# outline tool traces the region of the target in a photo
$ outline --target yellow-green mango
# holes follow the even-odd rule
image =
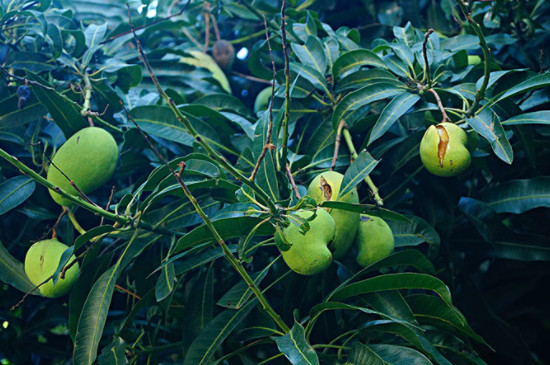
[[[471,159],[470,154],[466,146],[468,141],[467,135],[463,129],[452,123],[443,122],[435,126],[433,125],[427,129],[420,144],[420,157],[425,168],[434,175],[447,177],[456,175],[462,172],[470,165]]]
[[[314,199],[319,204],[325,201],[337,201],[351,203],[359,203],[358,193],[355,188],[343,196],[338,197],[341,188],[341,184],[344,176],[340,173],[333,171],[327,171],[318,175],[313,179],[308,188],[308,195]],[[336,234],[332,244],[328,247],[333,253],[333,258],[336,259],[342,258],[352,245],[357,231],[359,219],[359,213],[337,209],[332,209],[328,211],[336,223]]]
[[[61,146],[52,159],[54,166],[50,164],[47,175],[47,180],[73,195],[78,195],[78,192],[73,188],[68,179],[58,170],[60,170],[70,178],[83,193],[88,194],[101,186],[109,180],[115,169],[118,158],[118,147],[115,140],[109,132],[97,127],[88,127],[79,131],[72,136]],[[59,204],[65,206],[72,206],[72,202],[50,189],[50,193],[53,199]]]
[[[34,285],[39,285],[55,273],[63,252],[69,247],[55,239],[49,239],[34,243],[27,251],[24,264],[24,269],[27,276]],[[39,287],[39,291],[43,296],[52,298],[59,297],[67,293],[78,277],[80,272],[78,262],[67,270],[63,279],[59,278],[55,286],[51,279],[45,284]],[[67,263],[71,263],[75,258],[73,254]]]
[[[358,264],[364,267],[369,265],[379,260],[388,256],[393,252],[395,243],[393,235],[390,227],[382,218],[365,214],[361,214],[360,220],[355,242],[358,250],[358,254],[356,260]]]
[[[335,223],[331,216],[324,209],[316,209],[316,217],[309,221],[310,229],[304,234],[300,231],[300,227],[292,223],[287,227],[283,231],[286,241],[291,244],[290,249],[281,253],[284,260],[291,270],[303,275],[313,275],[326,270],[332,261],[332,255],[328,247],[329,243],[333,240],[336,228]],[[297,210],[295,215],[307,219],[312,217],[315,212],[302,210]],[[276,233],[275,238],[277,245],[283,245],[285,240]]]

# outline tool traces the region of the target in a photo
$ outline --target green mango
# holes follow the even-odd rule
[[[456,175],[462,172],[470,165],[471,159],[470,154],[466,146],[468,141],[467,134],[463,129],[452,123],[443,122],[435,126],[433,125],[427,129],[420,144],[420,157],[425,168],[434,175],[447,177]]]
[[[106,131],[97,127],[88,127],[79,131],[69,138],[59,149],[52,160],[53,165],[50,164],[47,175],[47,180],[73,195],[78,195],[78,192],[73,188],[68,179],[58,170],[60,170],[70,178],[83,193],[87,194],[97,189],[109,180],[115,169],[118,158],[118,147],[113,137]],[[65,206],[71,206],[75,204],[50,189],[50,193],[53,199],[59,204]]]
[[[313,179],[308,188],[308,194],[319,204],[325,201],[335,201],[351,203],[359,203],[359,199],[358,194],[355,188],[343,196],[338,197],[343,179],[343,174],[333,171],[327,171],[318,175]],[[359,213],[336,209],[332,209],[328,211],[336,223],[336,234],[334,239],[329,248],[333,253],[333,258],[336,259],[343,257],[352,245],[357,231],[359,218]]]
[[[356,260],[359,265],[365,267],[390,255],[394,249],[394,238],[390,227],[382,218],[365,214],[361,214],[359,225],[355,241],[356,246],[358,250],[358,254]]]
[[[309,221],[310,229],[303,235],[299,227],[292,223],[282,231],[286,239],[285,241],[279,234],[275,235],[276,244],[280,247],[287,242],[291,244],[290,249],[281,253],[284,260],[291,270],[303,275],[313,275],[326,270],[332,261],[332,255],[328,247],[329,243],[333,240],[336,228],[335,223],[331,216],[324,209],[316,209],[316,217]],[[307,219],[312,217],[315,212],[303,210],[299,210],[294,214],[302,218]]]
[[[270,86],[261,90],[257,95],[255,99],[254,106],[254,111],[256,114],[261,111],[266,110],[269,106],[270,99],[272,94],[272,87]]]
[[[59,264],[62,254],[69,247],[55,239],[49,239],[36,242],[27,251],[24,263],[24,269],[27,276],[34,285],[39,285],[55,273]],[[67,270],[63,279],[59,278],[55,286],[51,280],[38,288],[42,296],[53,298],[59,297],[66,294],[78,277],[80,273],[79,265],[76,263]],[[75,258],[73,254],[67,263],[71,263]]]
[[[481,57],[476,55],[469,55],[468,58],[468,65],[476,65],[481,63],[482,61]]]

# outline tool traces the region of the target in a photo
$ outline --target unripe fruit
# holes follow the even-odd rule
[[[118,147],[113,137],[106,131],[100,128],[94,127],[88,127],[79,131],[69,138],[59,149],[53,158],[47,174],[47,180],[73,195],[78,195],[78,193],[73,187],[70,182],[59,170],[60,170],[71,179],[82,192],[86,194],[95,190],[109,180],[115,169],[118,158]],[[59,204],[65,206],[70,206],[74,204],[54,191],[50,189],[50,193],[53,199]]]
[[[269,86],[260,91],[257,95],[254,104],[254,112],[257,113],[259,112],[267,109],[269,105],[270,99],[272,94],[272,90],[271,86]]]
[[[390,255],[394,249],[394,238],[391,229],[385,221],[379,217],[361,214],[359,225],[355,242],[358,250],[357,263],[362,266],[367,266],[377,261]]]
[[[335,223],[331,216],[324,209],[317,209],[315,218],[308,222],[310,229],[303,235],[299,227],[292,223],[287,227],[283,231],[286,241],[291,244],[290,249],[281,253],[286,264],[294,271],[303,275],[314,275],[327,269],[332,260],[332,255],[327,246],[334,237],[336,228]],[[315,214],[311,211],[299,210],[294,214],[306,220]],[[284,244],[285,240],[276,233],[275,239],[278,246]]]
[[[482,61],[481,57],[476,55],[469,55],[468,58],[468,65],[476,65],[481,63]]]
[[[333,171],[327,171],[316,176],[310,184],[308,188],[308,194],[319,204],[325,201],[335,201],[351,203],[359,203],[358,193],[355,188],[343,196],[338,197],[340,190],[342,181],[344,176],[340,173]],[[329,248],[333,253],[333,258],[337,259],[343,257],[353,243],[357,231],[359,218],[359,213],[337,209],[331,209],[329,212],[336,224],[336,233],[333,241]]]
[[[466,146],[468,139],[464,130],[452,123],[443,122],[436,126],[432,125],[426,131],[420,144],[420,156],[423,164],[426,169],[433,174],[439,176],[453,176],[458,174],[465,170],[470,164],[471,160],[470,154]]]
[[[230,70],[234,62],[235,56],[235,52],[234,48],[232,44],[226,40],[221,39],[215,42],[212,48],[212,53],[215,60],[219,67],[225,70]]]
[[[50,239],[34,243],[29,249],[26,254],[24,265],[25,272],[30,281],[35,285],[39,285],[55,273],[63,252],[69,247],[55,239]],[[76,263],[66,271],[63,279],[59,278],[55,286],[51,279],[45,284],[39,287],[40,292],[43,296],[52,298],[59,297],[67,293],[78,277],[80,272],[78,263]],[[75,258],[73,254],[67,263],[71,263]]]

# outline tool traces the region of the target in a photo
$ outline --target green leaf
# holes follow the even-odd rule
[[[398,94],[402,93],[404,89],[393,84],[389,83],[378,83],[378,84],[366,86],[345,96],[340,101],[335,108],[333,113],[332,120],[333,128],[336,129],[340,121],[344,119],[350,128],[356,120],[362,115],[362,108],[375,101],[381,100]]]
[[[426,356],[419,352],[413,349],[406,347],[395,345],[386,344],[378,345],[372,344],[368,346],[381,358],[382,358],[385,365],[399,365],[403,364],[412,365],[432,365],[432,363]]]
[[[371,85],[377,83],[390,83],[394,84],[398,86],[406,87],[406,85],[396,78],[397,77],[390,72],[382,69],[371,69],[367,70],[360,70],[352,73],[346,76],[340,81],[337,83],[336,90],[338,92],[342,92],[349,89],[357,89],[363,87],[367,85]]]
[[[27,277],[22,263],[10,254],[0,241],[0,281],[10,285],[20,291],[26,293],[31,291],[34,287],[34,286]],[[38,290],[32,293],[35,295],[40,295]]]
[[[309,66],[298,63],[292,62],[290,64],[290,70],[298,74],[305,79],[310,82],[311,82],[314,87],[328,95],[331,93],[328,89],[325,77],[321,74],[315,69]]]
[[[186,323],[186,328],[183,334],[183,338],[186,348],[190,345],[207,324],[214,318],[214,285],[213,264],[207,266],[206,264],[202,267],[208,270],[199,270],[199,275],[194,281],[189,292],[188,298],[186,302],[183,314],[182,323]]]
[[[253,294],[251,288],[242,280],[241,280],[236,284],[221,297],[216,304],[223,307],[233,309],[240,309],[248,300]],[[250,275],[255,285],[259,286],[262,281],[268,273],[271,266],[267,266],[261,271]]]
[[[419,95],[406,92],[398,95],[385,107],[376,123],[372,129],[369,139],[368,144],[370,144],[382,136],[385,132],[389,130],[393,124],[413,106],[420,99]]]
[[[529,236],[524,236],[516,240],[512,238],[508,240],[502,239],[496,239],[489,243],[480,239],[459,239],[452,243],[468,254],[493,259],[497,258],[510,260],[523,261],[545,261],[550,262],[550,247],[543,244],[532,244],[528,243]]]
[[[439,247],[440,243],[440,238],[438,234],[430,224],[420,217],[411,215],[405,215],[405,217],[409,219],[409,222],[399,221],[389,221],[387,222],[392,230],[395,240],[395,247],[416,246],[425,242],[434,247]]]
[[[211,223],[224,240],[239,237],[246,234],[258,224],[262,222],[264,218],[246,216],[241,217],[221,219]],[[178,240],[174,253],[176,253],[184,249],[208,242],[213,242],[214,240],[210,231],[206,225],[202,225],[194,229]],[[270,223],[264,223],[257,229],[257,235],[273,235],[274,229]]]
[[[84,119],[75,105],[71,100],[64,95],[59,93],[52,88],[51,89],[47,89],[33,85],[31,87],[32,91],[39,100],[47,109],[56,124],[63,132],[66,138],[68,138],[77,131],[81,129],[89,126],[89,123]],[[33,73],[27,72],[27,79],[38,82],[43,85],[50,86],[41,78]]]
[[[176,279],[174,267],[173,263],[170,263],[162,268],[159,276],[155,285],[155,297],[158,303],[167,297],[168,297],[175,287]]]
[[[550,86],[550,73],[547,72],[543,74],[537,75],[527,80],[516,85],[509,89],[497,98],[494,102],[495,103],[507,98],[513,96],[533,90],[545,87]]]
[[[513,151],[509,141],[506,137],[504,130],[497,115],[492,112],[489,108],[485,108],[478,114],[471,118],[466,119],[466,121],[475,131],[486,139],[490,144],[496,156],[506,163],[511,164],[513,160]]]
[[[84,245],[89,241],[94,238],[114,231],[117,229],[111,225],[103,225],[92,228],[85,233],[77,238],[74,243],[74,251],[77,251]]]
[[[89,49],[99,44],[104,39],[107,29],[108,22],[106,22],[100,25],[95,24],[91,24],[85,29],[84,33],[86,41],[86,45]]]
[[[0,183],[0,215],[4,214],[21,204],[31,196],[35,189],[36,184],[30,177],[24,176],[17,176]]]
[[[315,351],[307,341],[305,337],[305,329],[297,322],[295,322],[291,330],[283,336],[277,337],[272,337],[276,343],[278,348],[293,365],[319,365],[319,359]]]
[[[348,361],[352,361],[345,364],[354,365],[387,365],[382,358],[378,356],[378,354],[365,345],[355,342],[352,347]]]
[[[258,300],[253,299],[240,309],[235,311],[228,309],[222,312],[206,325],[190,346],[185,356],[184,365],[204,365],[209,364],[211,358],[225,339],[239,324],[249,313],[253,309]]]
[[[112,364],[120,365],[124,365],[129,363],[126,357],[126,349],[127,345],[121,337],[116,336],[112,343],[104,347],[99,357],[98,355],[98,365],[114,365]]]
[[[502,125],[522,125],[531,124],[550,125],[550,111],[546,110],[544,111],[540,111],[521,114],[513,117],[501,122]]]
[[[73,355],[73,360],[75,365],[92,365],[96,359],[99,343],[102,337],[104,327],[107,319],[109,308],[117,279],[124,268],[134,256],[143,249],[144,241],[136,240],[137,232],[136,232],[125,248],[116,264],[102,274],[93,286],[88,295],[81,312],[75,337],[75,343]]]
[[[398,273],[396,274],[387,274],[371,278],[355,283],[349,284],[334,291],[330,294],[328,299],[333,300],[341,300],[364,294],[388,290],[417,289],[431,290],[438,294],[445,302],[448,306],[452,307],[451,295],[448,287],[440,280],[430,275],[419,273]]]
[[[365,66],[365,65],[372,66],[378,68],[387,69],[387,67],[384,63],[381,58],[371,51],[366,49],[359,49],[350,51],[343,54],[334,62],[332,70],[333,70],[333,76],[335,79],[339,77],[356,67]]]
[[[546,176],[529,179],[512,180],[491,188],[481,195],[481,199],[485,202],[492,208],[499,213],[508,213],[521,214],[529,210],[540,207],[550,207],[550,177]]]
[[[315,69],[319,74],[324,75],[326,71],[327,67],[327,61],[326,56],[323,45],[318,37],[312,35],[308,35],[304,46],[294,43],[291,44],[292,49],[295,53],[301,63]]]
[[[341,185],[341,189],[339,193],[339,197],[340,197],[346,194],[356,187],[360,182],[368,176],[377,165],[379,161],[375,160],[365,149],[364,151],[360,152],[356,159],[352,163],[348,168],[345,173]]]
[[[483,338],[474,332],[467,322],[464,316],[455,308],[451,308],[438,297],[424,294],[416,294],[405,297],[415,317],[419,320],[420,323],[445,325],[451,327],[462,335],[471,338],[480,343],[487,345]]]

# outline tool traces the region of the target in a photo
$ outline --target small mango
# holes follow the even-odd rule
[[[388,256],[393,252],[395,243],[393,235],[390,227],[382,218],[365,214],[361,214],[359,225],[355,242],[358,250],[358,254],[356,260],[358,264],[364,267],[367,266]]]
[[[49,239],[36,242],[27,251],[24,264],[24,269],[27,276],[34,285],[39,285],[55,273],[59,264],[62,254],[69,247],[55,239]],[[59,297],[67,293],[78,277],[80,272],[78,262],[67,270],[63,279],[59,278],[55,286],[51,279],[46,283],[38,288],[42,296],[53,298]],[[73,254],[67,263],[71,263],[75,258]]]
[[[274,240],[279,241],[278,246],[282,245],[285,241],[291,244],[290,249],[281,253],[284,260],[291,270],[303,275],[313,275],[326,270],[332,261],[332,255],[327,246],[333,239],[335,235],[335,223],[331,216],[323,209],[317,209],[316,216],[309,223],[310,228],[304,235],[298,226],[292,223],[283,230],[286,241],[277,233]],[[315,214],[311,211],[299,210],[294,214],[302,218],[309,219]]]
[[[319,204],[325,201],[335,201],[359,204],[359,199],[357,191],[355,188],[339,198],[340,187],[344,176],[340,172],[328,171],[318,175],[313,179],[308,188],[308,195],[314,199]],[[359,218],[359,213],[337,209],[331,209],[329,212],[336,224],[336,234],[332,243],[329,247],[333,253],[333,258],[336,259],[342,258],[352,245],[357,231]]]
[[[97,189],[110,179],[115,169],[118,158],[118,147],[112,135],[103,129],[96,127],[88,127],[79,131],[72,136],[62,145],[54,156],[48,170],[47,176],[47,180],[64,190],[72,194],[77,196],[78,192],[74,189],[70,182],[60,171],[69,177],[83,193],[87,194]],[[74,203],[50,189],[50,193],[53,199],[59,204],[65,206],[72,206]]]

